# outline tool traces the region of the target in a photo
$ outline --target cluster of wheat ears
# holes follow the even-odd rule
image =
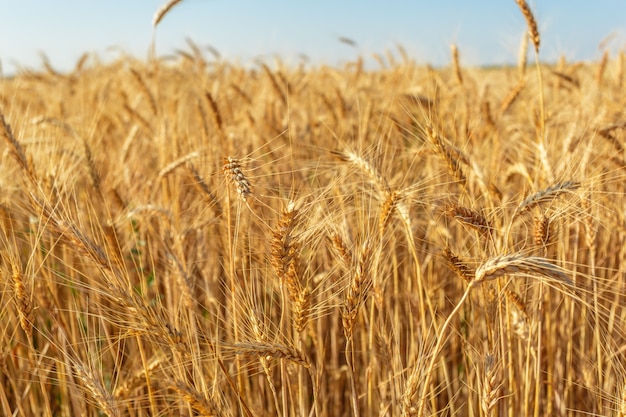
[[[528,24],[518,66],[493,69],[464,68],[454,47],[450,66],[437,69],[415,64],[401,48],[378,57],[380,69],[367,71],[360,59],[341,68],[288,66],[279,61],[252,69],[206,56],[195,43],[172,58],[141,60],[125,57],[107,66],[86,55],[71,73],[25,71],[0,83],[1,198],[0,203],[0,416],[363,416],[525,416],[626,415],[626,246],[624,54],[595,63],[526,64],[528,41],[539,52],[540,38],[532,12],[524,2],[518,2]],[[155,16],[156,26],[168,9]]]

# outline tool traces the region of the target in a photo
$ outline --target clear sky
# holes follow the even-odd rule
[[[224,58],[247,64],[259,57],[281,56],[286,62],[296,62],[305,54],[312,64],[324,63],[333,65],[351,60],[360,55],[366,57],[389,50],[396,52],[395,44],[401,44],[416,62],[440,65],[449,62],[450,44],[457,43],[463,65],[516,63],[521,36],[525,30],[525,22],[514,0],[488,0],[480,1],[458,0],[360,0],[183,0],[163,19],[156,32],[158,55],[169,55],[177,48],[190,51],[184,40],[188,37],[202,47],[210,45],[219,51]],[[84,52],[94,52],[104,61],[115,59],[122,52],[142,58],[147,56],[152,38],[152,17],[165,0],[0,0],[0,61],[4,74],[13,73],[17,65],[31,69],[41,69],[40,52],[45,52],[54,68],[69,71]],[[613,54],[626,47],[626,0],[530,0],[538,22],[542,39],[541,59],[554,62],[562,53],[569,60],[592,60],[601,57],[600,43],[606,39],[606,48]],[[356,47],[340,42],[340,36],[357,42]]]

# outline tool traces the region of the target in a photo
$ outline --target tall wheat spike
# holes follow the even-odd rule
[[[540,43],[540,36],[535,18],[528,4],[525,0],[515,0],[521,11],[526,21],[530,37],[532,41],[535,48],[536,53],[540,52],[539,51]]]
[[[157,10],[154,15],[152,25],[156,28],[161,21],[165,16],[171,9],[182,1],[183,0],[170,0],[170,1],[166,3]]]

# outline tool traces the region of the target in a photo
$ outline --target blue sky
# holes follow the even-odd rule
[[[460,50],[462,64],[468,65],[516,63],[520,39],[525,29],[524,20],[514,0],[463,1],[459,0],[420,1],[398,0],[320,0],[316,1],[286,0],[184,0],[163,19],[156,32],[157,54],[170,54],[177,48],[189,50],[184,39],[188,37],[201,46],[210,45],[218,50],[224,58],[250,64],[257,57],[281,56],[286,62],[296,63],[302,53],[314,64],[324,63],[333,65],[351,60],[360,55],[366,57],[389,50],[396,51],[395,45],[401,43],[417,63],[446,64],[449,60],[449,45],[455,42]],[[5,74],[15,72],[16,64],[31,69],[41,68],[40,52],[45,52],[54,68],[69,71],[83,52],[94,52],[105,62],[116,58],[122,52],[142,58],[147,56],[152,36],[152,16],[165,0],[0,0],[0,61]],[[542,39],[541,59],[554,62],[562,53],[569,60],[592,60],[601,57],[600,42],[608,37],[606,47],[613,54],[626,47],[626,1],[556,0],[530,0],[538,20]],[[340,42],[338,37],[347,37],[357,42],[356,48]]]

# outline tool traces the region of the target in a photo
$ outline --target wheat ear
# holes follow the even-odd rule
[[[401,196],[399,192],[395,191],[390,191],[392,192],[388,192],[386,197],[382,204],[379,216],[379,232],[381,240],[384,236],[385,230],[392,216],[393,212],[396,208],[397,203]]]
[[[277,226],[273,233],[271,248],[271,263],[275,270],[281,286],[286,286],[292,299],[299,293],[299,283],[294,275],[296,271],[295,266],[297,259],[297,245],[292,236],[292,232],[296,222],[299,211],[296,207],[296,203],[291,200],[282,213]]]
[[[459,60],[459,52],[457,46],[454,44],[451,45],[451,50],[452,62],[455,75],[458,82],[462,87],[463,84],[463,78],[461,70],[461,68]]]
[[[365,174],[376,186],[376,188],[379,193],[380,200],[383,200],[392,192],[386,180],[377,168],[355,152],[348,149],[342,151],[333,151],[332,153],[341,160],[352,164]]]
[[[435,363],[438,359],[445,340],[445,332],[458,312],[469,296],[472,289],[476,286],[484,282],[495,279],[506,274],[513,275],[546,277],[568,285],[573,285],[570,279],[560,268],[543,258],[524,256],[520,254],[511,254],[513,255],[498,256],[485,261],[476,271],[474,280],[470,282],[457,304],[449,315],[440,329],[436,339],[437,341],[431,355],[426,371],[416,413],[418,417],[423,417],[425,404],[427,400],[427,395],[434,368]]]
[[[218,406],[213,400],[200,393],[196,388],[180,381],[176,381],[169,384],[168,387],[180,395],[192,408],[203,416],[218,416],[222,415]]]
[[[605,71],[607,66],[609,55],[608,51],[604,51],[602,58],[598,66],[596,74],[596,82],[599,88],[601,86]]]
[[[542,248],[546,248],[551,242],[554,238],[554,232],[551,227],[551,218],[543,214],[542,215],[534,218],[533,227],[533,239],[536,246]]]
[[[344,328],[344,332],[347,339],[352,338],[353,327],[359,310],[365,301],[371,285],[371,278],[369,269],[370,263],[370,257],[371,253],[369,245],[365,244],[362,249],[359,257],[353,271],[351,283],[346,294],[342,316],[342,323]]]
[[[13,156],[22,170],[27,176],[31,182],[35,183],[36,180],[33,168],[26,156],[20,143],[15,139],[10,126],[5,120],[3,114],[0,113],[0,134],[8,144],[10,149],[10,152]]]
[[[300,211],[297,207],[295,201],[290,201],[287,206],[283,211],[279,220],[278,224],[272,234],[271,251],[271,263],[275,270],[281,287],[285,287],[292,303],[292,312],[294,323],[296,330],[300,332],[304,329],[310,305],[310,291],[307,287],[302,285],[298,276],[299,260],[299,245],[292,232],[298,220]]]
[[[327,239],[330,245],[332,245],[334,251],[338,257],[343,268],[348,270],[352,264],[353,255],[352,251],[348,246],[339,233],[333,232]]]
[[[272,344],[259,342],[249,342],[247,343],[239,343],[232,345],[232,346],[237,354],[253,354],[261,356],[267,360],[273,359],[284,359],[302,366],[308,368],[311,366],[308,360],[304,354],[292,347],[273,343]]]
[[[205,180],[199,172],[192,162],[188,161],[186,165],[195,180],[195,184],[203,193],[207,195],[210,201],[212,207],[217,217],[221,217],[223,210],[220,202],[216,196],[211,190]]]
[[[199,157],[200,155],[198,151],[194,151],[170,163],[163,168],[158,172],[157,177],[159,180],[166,176],[182,165],[183,165],[190,161]]]
[[[150,377],[158,368],[166,358],[163,353],[160,352],[155,354],[145,366],[137,370],[133,375],[129,375],[124,379],[123,383],[117,386],[113,392],[113,397],[117,399],[127,399],[127,396],[135,389],[139,387],[146,382],[146,377]]]
[[[481,407],[485,416],[489,417],[494,415],[494,410],[499,400],[498,393],[500,386],[498,383],[499,374],[498,370],[498,366],[493,355],[488,353],[485,358],[484,371],[481,393]]]
[[[523,79],[526,73],[527,60],[528,48],[528,33],[524,31],[524,34],[520,43],[520,47],[518,57],[518,70],[520,75],[520,79]]]
[[[620,389],[621,395],[619,396],[618,403],[618,408],[616,416],[621,417],[626,417],[626,382],[622,382]]]
[[[426,129],[428,136],[430,142],[438,156],[446,163],[449,173],[458,183],[464,186],[466,182],[466,177],[461,167],[462,156],[445,143],[435,128],[431,126],[427,126]]]
[[[12,272],[12,276],[20,325],[30,340],[32,338],[34,317],[30,292],[27,287],[22,272],[21,264],[18,257],[11,256],[10,260]]]
[[[605,139],[612,145],[613,145],[617,152],[622,156],[624,152],[624,147],[619,140],[613,133],[614,130],[626,128],[626,122],[622,122],[620,123],[612,124],[604,127],[598,130],[598,134]]]
[[[75,363],[74,367],[77,376],[83,383],[85,387],[99,406],[101,412],[102,412],[109,417],[118,417],[121,415],[119,411],[114,398],[105,388],[100,379],[96,377],[92,371],[86,369],[80,363]]]
[[[283,105],[287,105],[288,99],[287,101],[287,96],[283,89],[280,85],[277,79],[273,73],[270,69],[266,64],[262,64],[262,68],[267,75],[270,81],[272,87],[279,97]]]
[[[157,102],[155,97],[143,76],[135,69],[131,67],[130,71],[137,84],[138,84],[143,94],[147,97],[150,104],[150,108],[152,112],[155,116],[157,113]]]
[[[541,190],[529,196],[524,200],[520,204],[517,208],[515,215],[526,212],[532,208],[554,200],[561,195],[575,190],[580,187],[580,183],[575,181],[566,181],[557,183],[543,190]]]
[[[538,53],[540,45],[540,36],[535,18],[529,6],[525,0],[515,0],[520,9],[526,21],[527,26],[529,34],[535,48],[536,53]]]
[[[623,50],[622,49],[619,53],[618,61],[617,76],[616,74],[618,90],[621,91],[623,83],[624,65],[625,58],[626,56]]]
[[[205,94],[205,96],[209,105],[213,119],[218,131],[222,133],[223,127],[223,119],[216,101],[208,90]]]
[[[483,214],[469,208],[455,205],[446,208],[445,213],[448,217],[453,218],[462,224],[466,225],[483,233],[487,233],[491,231],[492,227],[487,219]]]
[[[223,171],[224,175],[232,185],[234,185],[240,198],[245,202],[247,202],[247,198],[251,195],[250,183],[242,170],[240,161],[236,158],[228,157],[224,160]]]
[[[477,268],[474,282],[479,283],[495,279],[504,275],[519,275],[545,277],[570,285],[574,284],[561,268],[551,263],[545,258],[530,256],[525,256],[516,252],[515,254],[498,256],[489,259],[483,263]]]
[[[467,262],[460,258],[455,254],[447,247],[443,251],[443,255],[446,261],[449,268],[453,271],[467,283],[469,283],[473,281],[475,277],[475,270],[469,266]]]
[[[152,22],[154,29],[158,25],[167,13],[175,6],[183,0],[171,0],[159,8],[156,12],[153,17],[153,22]]]
[[[359,409],[357,383],[355,373],[355,364],[354,359],[355,353],[353,335],[354,326],[359,310],[366,300],[372,281],[370,273],[370,263],[371,253],[369,244],[366,242],[363,246],[359,257],[353,271],[352,279],[345,298],[342,314],[342,323],[346,339],[345,356],[348,367],[348,376],[350,381],[352,409],[354,417],[359,417],[360,414]]]
[[[499,113],[501,117],[506,112],[519,96],[521,92],[524,88],[526,84],[525,78],[521,78],[520,80],[504,99],[501,104]]]

